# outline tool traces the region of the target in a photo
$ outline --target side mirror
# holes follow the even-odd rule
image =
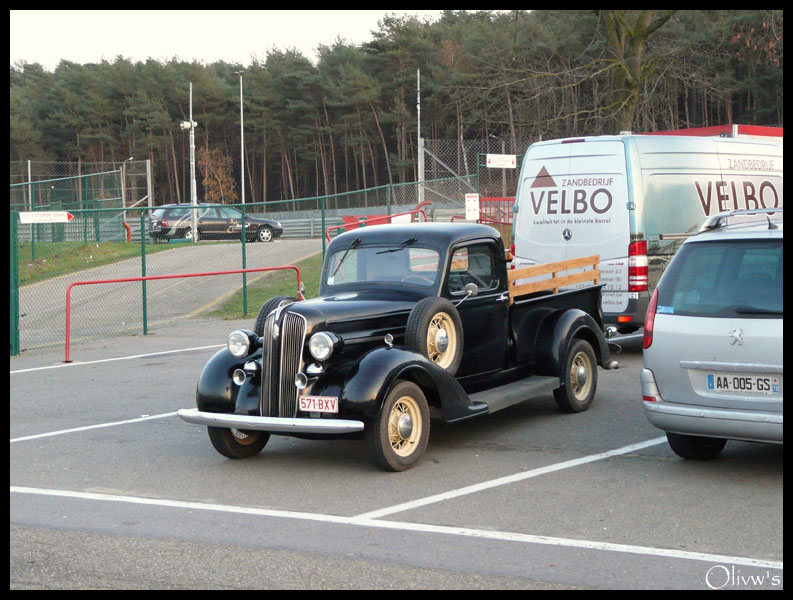
[[[463,301],[469,298],[474,297],[478,294],[478,287],[475,283],[468,283],[464,286],[465,296],[454,306],[456,307],[460,305]]]
[[[302,280],[299,285],[299,295],[301,300],[305,299],[304,295],[306,288],[305,284]]]

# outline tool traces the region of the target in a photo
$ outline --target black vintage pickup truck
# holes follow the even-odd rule
[[[224,457],[243,458],[258,454],[273,434],[315,438],[365,436],[376,460],[384,469],[400,471],[416,465],[427,446],[432,418],[449,423],[484,415],[543,394],[552,394],[563,412],[586,411],[596,394],[597,367],[616,368],[603,329],[596,257],[520,270],[508,270],[503,241],[495,228],[476,224],[426,223],[364,227],[338,236],[328,246],[317,299],[301,301],[283,296],[270,299],[260,309],[253,330],[232,331],[226,347],[215,354],[204,367],[196,387],[197,408],[177,412],[184,421],[207,426],[211,443]],[[570,291],[557,291],[560,286],[588,279],[596,284]],[[578,273],[562,276],[565,269],[579,269]],[[579,272],[583,264],[592,265],[592,270]],[[545,280],[536,280],[542,274],[553,275]]]

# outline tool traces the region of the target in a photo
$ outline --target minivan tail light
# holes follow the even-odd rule
[[[648,270],[647,245],[647,241],[637,241],[629,244],[628,255],[628,292],[637,292],[648,291],[648,283],[649,279]]]
[[[654,320],[655,318],[657,305],[658,289],[656,288],[652,295],[647,311],[644,324],[643,343],[643,349],[647,349],[651,346],[653,339]]]

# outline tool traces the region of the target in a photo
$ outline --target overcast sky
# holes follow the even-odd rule
[[[378,20],[390,13],[405,14],[436,19],[442,11],[339,10],[335,11],[310,10],[302,11],[148,11],[102,11],[10,10],[10,63],[12,67],[17,61],[36,62],[53,71],[61,59],[79,63],[98,62],[105,59],[112,63],[119,54],[133,61],[144,61],[150,57],[164,62],[174,57],[190,62],[194,59],[208,63],[221,60],[248,66],[254,56],[263,62],[269,49],[294,47],[315,63],[317,45],[331,45],[338,36],[355,46],[371,40],[371,31],[377,29]]]

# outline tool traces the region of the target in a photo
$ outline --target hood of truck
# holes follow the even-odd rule
[[[303,301],[290,305],[286,310],[303,316],[307,322],[307,333],[311,334],[317,331],[326,330],[341,334],[388,327],[404,323],[415,304],[425,296],[417,292],[398,290],[366,290],[336,294]]]

